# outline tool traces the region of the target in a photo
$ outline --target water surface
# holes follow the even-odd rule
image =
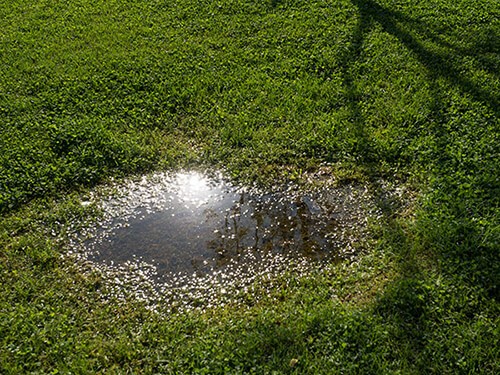
[[[206,296],[214,287],[226,291],[230,284],[235,288],[242,288],[256,281],[259,277],[279,274],[290,269],[305,270],[353,255],[355,244],[365,230],[371,202],[363,186],[348,186],[304,192],[291,186],[273,191],[265,191],[238,186],[219,174],[209,174],[197,171],[183,171],[171,174],[161,173],[113,186],[113,194],[98,199],[105,216],[100,224],[88,231],[87,238],[83,243],[83,252],[90,261],[109,269],[142,268],[138,265],[147,265],[152,272],[155,282],[163,285],[163,293],[172,294],[172,287],[193,291],[203,289]]]

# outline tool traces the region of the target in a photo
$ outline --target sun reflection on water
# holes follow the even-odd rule
[[[85,258],[113,275],[124,266],[125,278],[129,267],[148,265],[149,279],[166,294],[175,293],[181,288],[199,289],[206,293],[218,285],[228,288],[230,280],[236,289],[252,284],[259,275],[278,275],[298,265],[297,272],[308,272],[330,262],[355,256],[355,244],[366,229],[366,217],[371,214],[370,199],[363,185],[304,192],[291,189],[271,192],[235,185],[221,174],[208,174],[195,171],[181,171],[173,174],[161,173],[113,186],[113,195],[102,195],[100,203],[105,216],[100,224],[87,230],[79,249]]]
[[[182,201],[200,204],[208,202],[211,194],[213,194],[213,189],[210,185],[210,180],[199,172],[181,172],[176,175],[175,182],[178,198]]]

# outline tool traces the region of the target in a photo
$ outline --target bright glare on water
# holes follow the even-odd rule
[[[112,224],[103,226],[96,237],[88,242],[93,251],[92,259],[96,261],[122,263],[135,257],[153,263],[161,273],[185,272],[203,274],[225,266],[231,262],[257,262],[266,254],[282,254],[292,258],[305,257],[310,260],[320,260],[337,252],[340,242],[339,222],[324,219],[335,214],[322,206],[311,196],[286,197],[283,193],[260,193],[239,188],[220,178],[211,178],[198,172],[181,172],[172,177],[157,193],[155,198],[145,199],[150,204],[151,200],[163,201],[161,208],[151,209],[139,202],[133,205],[132,213],[125,219],[115,218]],[[151,193],[145,185],[141,189],[146,196]],[[136,199],[145,198],[135,193]]]
[[[305,192],[289,185],[275,191],[265,191],[238,186],[218,174],[208,174],[195,171],[182,171],[174,174],[160,173],[111,186],[107,192],[96,193],[92,199],[102,209],[104,216],[99,224],[80,233],[83,242],[77,240],[74,245],[77,252],[110,275],[117,282],[117,275],[136,286],[145,275],[127,276],[130,269],[149,269],[148,274],[157,285],[163,285],[161,294],[173,300],[189,293],[190,299],[211,301],[218,289],[227,291],[230,284],[234,290],[244,289],[259,278],[282,274],[286,270],[298,270],[292,272],[304,272],[330,262],[355,256],[356,243],[367,229],[367,218],[376,212],[365,187],[353,185]]]

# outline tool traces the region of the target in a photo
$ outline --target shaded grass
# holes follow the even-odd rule
[[[107,2],[81,0],[63,4],[5,1],[1,6],[0,63],[0,203],[1,221],[0,364],[4,372],[219,373],[499,373],[499,351],[499,176],[500,8],[495,1],[456,2],[345,0],[320,2],[250,1]],[[373,242],[355,263],[339,265],[305,280],[284,274],[280,289],[258,291],[267,298],[244,308],[229,307],[162,318],[132,300],[124,304],[102,299],[104,288],[97,275],[83,274],[59,257],[61,247],[47,234],[70,217],[94,215],[78,205],[76,193],[108,179],[154,169],[184,166],[194,162],[226,167],[235,178],[266,183],[302,175],[325,163],[345,180],[356,179],[375,185],[379,177],[409,180],[421,193],[413,214],[401,218],[389,210],[374,226]]]

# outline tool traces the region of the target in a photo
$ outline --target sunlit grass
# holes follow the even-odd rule
[[[0,4],[0,213],[0,362],[3,373],[41,372],[192,373],[499,373],[499,367],[499,179],[500,6],[498,2],[347,0],[323,1],[118,1],[26,2],[10,0]],[[342,184],[356,179],[376,189],[380,177],[409,184],[418,198],[410,213],[396,215],[387,208],[383,219],[373,223],[373,236],[355,264],[345,263],[305,280],[284,274],[282,287],[262,295],[266,298],[243,309],[229,306],[200,313],[162,317],[133,301],[120,305],[101,299],[104,285],[98,276],[79,271],[60,256],[61,247],[48,234],[59,222],[96,213],[77,204],[79,193],[111,178],[196,164],[223,166],[234,178],[264,184],[310,176],[322,165]]]

